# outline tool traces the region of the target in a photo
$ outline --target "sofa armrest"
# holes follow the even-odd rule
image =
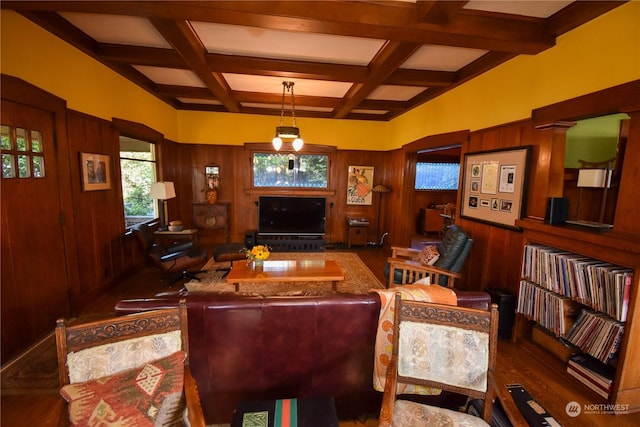
[[[481,291],[465,291],[454,289],[457,297],[457,305],[477,309],[490,310],[491,304],[491,296],[487,292]]]
[[[175,296],[159,297],[145,298],[121,300],[117,302],[114,308],[117,315],[122,315],[160,309],[173,308],[178,307],[181,296],[177,293]]]
[[[391,257],[394,258],[401,258],[412,259],[416,257],[420,252],[421,251],[416,249],[405,247],[401,247],[393,246],[391,247],[392,253]]]

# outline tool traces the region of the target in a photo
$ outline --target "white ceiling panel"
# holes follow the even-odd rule
[[[368,99],[381,100],[404,101],[408,101],[425,90],[427,88],[421,87],[399,86],[381,85],[369,95]]]
[[[192,26],[208,52],[269,58],[297,60],[358,65],[367,65],[386,41],[362,38],[266,29],[260,28],[198,22],[191,22]]]
[[[200,80],[194,72],[187,70],[136,65],[132,66],[139,71],[155,83],[158,84],[194,87],[205,87],[204,83]]]
[[[283,81],[294,81],[294,95],[323,96],[342,98],[352,85],[349,83],[313,80],[305,79],[284,79],[280,77],[258,76],[239,74],[224,73],[223,75],[232,90],[265,93],[282,93],[283,87]],[[290,93],[286,92],[287,96]]]
[[[65,19],[99,42],[128,45],[159,48],[171,48],[171,46],[158,32],[146,18],[141,17],[118,15],[96,14],[66,12],[61,14]]]
[[[439,71],[448,71],[455,72],[479,58],[489,51],[476,49],[430,45],[424,45],[406,61],[399,67],[406,69],[430,70]]]
[[[503,13],[542,18],[547,18],[574,1],[568,0],[479,0],[471,0],[463,7],[466,9],[487,11],[490,12]]]

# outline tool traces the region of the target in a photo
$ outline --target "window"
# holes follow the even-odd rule
[[[417,162],[416,167],[415,190],[457,190],[458,186],[460,163],[431,162]]]
[[[326,154],[304,154],[282,153],[263,153],[255,152],[253,155],[253,187],[282,187],[313,188],[326,189],[328,186],[328,172],[329,156]]]
[[[44,158],[42,135],[41,131],[18,128],[13,128],[9,126],[3,125],[0,128],[0,142],[2,154],[2,178],[45,178]]]
[[[139,223],[147,221],[157,217],[157,205],[150,196],[151,183],[157,181],[156,151],[155,144],[122,136],[120,140],[120,160],[125,222],[127,228]]]

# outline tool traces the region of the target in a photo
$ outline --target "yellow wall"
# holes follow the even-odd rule
[[[429,102],[392,121],[390,147],[397,147],[425,136],[467,129],[472,131],[527,118],[533,109],[634,80],[640,79],[640,1],[636,0],[617,8],[558,38],[556,46],[533,56],[520,56]]]
[[[426,136],[465,129],[475,130],[529,117],[532,109],[630,81],[640,79],[640,1],[634,0],[558,38],[556,46],[537,55],[518,57],[475,79],[389,122],[299,118],[298,123],[306,143],[337,146],[342,149],[390,150]],[[243,114],[177,111],[82,53],[66,44],[12,11],[1,12],[1,71],[25,80],[66,100],[69,108],[109,120],[116,117],[144,124],[164,134],[168,139],[188,143],[240,145],[246,142],[263,142],[271,139],[278,117]]]

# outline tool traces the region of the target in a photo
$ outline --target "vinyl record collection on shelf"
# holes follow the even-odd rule
[[[524,246],[519,297],[516,311],[550,331],[561,340],[575,346],[577,353],[568,361],[567,372],[605,398],[609,396],[613,379],[606,364],[615,364],[617,354],[624,332],[624,323],[627,317],[631,284],[633,280],[633,270],[587,257],[542,245],[529,244]]]

